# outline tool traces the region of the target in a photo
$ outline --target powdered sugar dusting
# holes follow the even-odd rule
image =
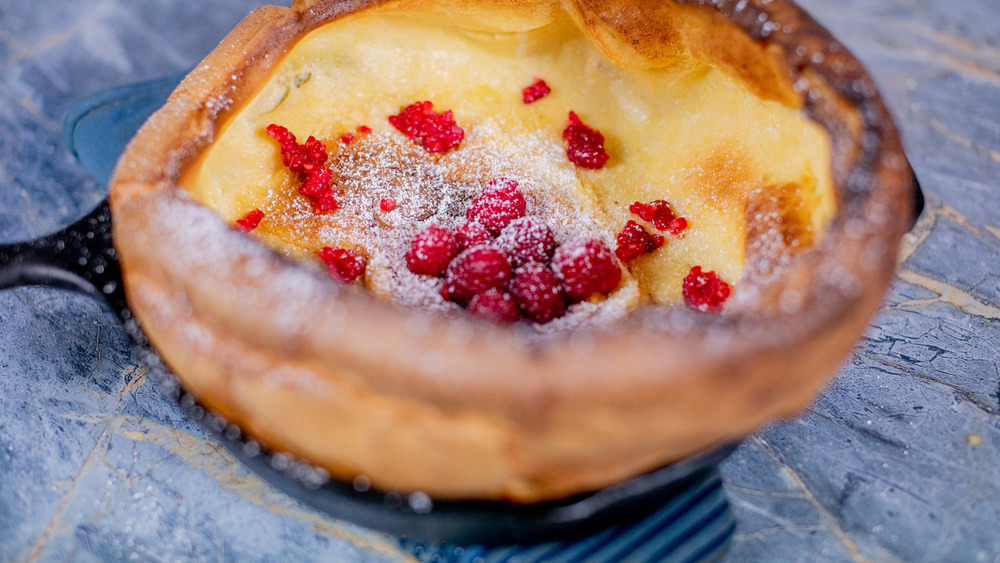
[[[521,133],[514,139],[506,137],[504,124],[488,120],[466,126],[468,134],[460,146],[443,154],[430,154],[396,131],[386,130],[355,139],[351,144],[328,142],[335,195],[342,209],[326,215],[314,215],[307,201],[297,193],[294,175],[281,169],[275,173],[287,176],[280,189],[272,191],[264,207],[269,221],[260,227],[262,241],[308,261],[315,261],[315,252],[324,246],[350,248],[365,257],[368,266],[365,285],[374,295],[398,305],[438,313],[460,312],[459,306],[441,297],[442,279],[411,273],[404,258],[415,235],[430,223],[452,230],[464,222],[466,209],[488,181],[502,177],[514,179],[527,200],[527,213],[550,225],[557,243],[582,235],[608,241],[612,233],[592,191],[583,186],[571,164],[566,161],[562,147],[542,133]],[[632,293],[625,291],[598,304],[589,303],[571,307],[569,317],[554,326],[574,329],[623,317],[639,301],[636,287]],[[397,203],[389,212],[382,209],[381,201],[389,197]]]

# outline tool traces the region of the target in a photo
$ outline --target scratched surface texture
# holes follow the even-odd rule
[[[739,522],[729,558],[733,561],[1000,561],[1000,388],[1000,7],[995,0],[807,0],[802,3],[864,61],[878,82],[899,124],[928,201],[927,210],[907,242],[900,272],[883,310],[825,394],[801,418],[775,425],[748,439],[723,467],[727,490]],[[0,560],[250,560],[400,561],[408,558],[391,538],[324,517],[288,499],[251,474],[159,395],[136,365],[114,316],[92,301],[51,290],[23,289],[0,293]],[[96,0],[0,0],[0,243],[50,233],[85,213],[103,197],[103,187],[89,180],[67,154],[60,132],[60,118],[74,99],[106,87],[155,77],[193,66],[255,3],[250,1]]]

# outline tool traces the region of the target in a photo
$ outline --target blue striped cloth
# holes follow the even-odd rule
[[[538,544],[495,547],[476,546],[428,545],[405,539],[400,540],[401,546],[423,562],[486,563],[526,563],[545,562],[550,563],[658,562],[680,563],[722,560],[724,556],[735,528],[735,521],[725,496],[718,471],[713,469],[683,492],[644,519],[632,524],[613,527],[580,539],[547,542]]]

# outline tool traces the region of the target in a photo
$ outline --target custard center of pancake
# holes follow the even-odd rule
[[[462,221],[466,205],[491,178],[515,178],[529,202],[528,212],[549,222],[560,241],[582,234],[605,240],[613,249],[615,235],[631,217],[628,208],[633,201],[667,200],[690,223],[682,238],[671,238],[662,248],[624,264],[637,288],[619,309],[623,310],[642,302],[679,303],[683,277],[696,264],[736,283],[745,268],[749,216],[763,193],[777,185],[793,213],[781,216],[805,245],[819,236],[835,210],[827,133],[795,109],[759,99],[721,71],[700,62],[654,69],[617,67],[563,13],[556,13],[549,24],[529,31],[485,33],[445,27],[403,13],[367,15],[334,22],[307,35],[285,58],[263,89],[233,117],[184,184],[194,197],[232,223],[256,207],[266,215],[253,235],[276,250],[310,261],[322,246],[355,248],[369,260],[368,289],[405,306],[449,307],[435,296],[436,281],[407,273],[402,256],[421,225],[431,222],[450,228]],[[282,124],[302,140],[311,135],[327,142],[339,211],[317,216],[296,192],[295,178],[281,163],[277,146],[263,131],[270,123]],[[440,155],[429,154],[390,126],[386,118],[420,99],[433,101],[435,108],[452,110],[467,136],[458,147]],[[610,160],[601,170],[585,170],[568,162],[562,136],[569,110],[603,133]],[[553,92],[533,104],[523,104],[520,89],[543,77]],[[374,131],[345,145],[339,139],[364,124]],[[398,207],[388,213],[379,209],[382,198],[394,199]]]

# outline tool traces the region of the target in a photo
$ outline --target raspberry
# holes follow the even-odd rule
[[[613,254],[604,243],[595,239],[579,237],[568,241],[556,249],[552,261],[552,269],[560,281],[569,303],[575,303],[586,299],[596,292],[607,294],[620,283],[622,274]]]
[[[653,251],[662,246],[664,242],[664,237],[656,234],[649,234],[644,227],[632,220],[628,220],[621,233],[618,234],[616,241],[618,245],[615,251],[615,255],[623,262],[629,261],[644,253],[648,253]]]
[[[688,308],[705,313],[717,313],[721,311],[731,292],[731,288],[727,283],[717,276],[714,271],[702,272],[701,266],[694,266],[683,280],[682,293]]]
[[[384,198],[380,200],[380,209],[385,212],[389,212],[395,209],[397,205],[394,199],[390,198]]]
[[[320,259],[326,264],[332,277],[335,277],[345,283],[351,283],[364,274],[366,268],[364,263],[353,251],[341,248],[336,248],[324,247],[318,254]]]
[[[482,225],[477,222],[468,221],[454,229],[453,233],[458,244],[458,250],[460,251],[477,246],[490,243],[492,238],[489,232]]]
[[[372,133],[372,129],[366,125],[362,125],[357,128],[357,132],[363,135],[369,135]]]
[[[250,232],[257,228],[258,225],[265,215],[260,209],[254,209],[246,214],[244,217],[236,221],[236,229],[245,232]]]
[[[388,117],[388,121],[398,130],[429,152],[434,153],[444,152],[457,146],[464,139],[464,130],[456,124],[451,109],[442,113],[433,111],[433,103],[429,101],[413,103],[404,109],[399,114]]]
[[[348,145],[354,141],[355,137],[356,136],[352,133],[347,133],[343,135],[342,135],[340,139],[344,144],[348,144]]]
[[[517,182],[506,178],[499,178],[491,181],[484,187],[483,192],[472,201],[466,211],[466,220],[480,223],[491,235],[496,236],[513,220],[524,217],[526,209],[526,201],[522,193],[517,188]]]
[[[609,158],[604,148],[604,137],[600,132],[583,124],[577,115],[572,110],[569,114],[569,122],[563,132],[563,139],[568,142],[567,155],[568,159],[577,166],[590,169],[599,169],[603,167]]]
[[[502,292],[497,289],[490,289],[482,293],[473,296],[469,301],[466,311],[475,316],[502,323],[513,323],[519,319],[518,307],[510,293]]]
[[[479,246],[465,251],[460,254],[448,265],[445,275],[445,288],[450,300],[460,303],[465,303],[475,295],[491,289],[503,289],[511,277],[511,269],[508,261],[502,252],[490,246]]]
[[[529,104],[538,100],[548,95],[552,91],[543,79],[537,79],[536,82],[526,87],[522,91],[522,96],[524,104]]]
[[[405,256],[408,268],[411,272],[422,275],[440,276],[458,253],[458,245],[453,234],[449,230],[437,225],[429,225],[418,233],[411,243],[410,249]]]
[[[551,258],[556,246],[554,235],[550,227],[540,218],[533,216],[526,216],[510,222],[501,232],[497,239],[496,244],[498,248],[506,253],[512,265],[518,267],[530,262],[548,262]]]
[[[559,280],[549,268],[542,264],[535,262],[519,268],[515,273],[510,285],[510,290],[514,297],[521,312],[528,318],[538,323],[545,323],[562,316],[565,311],[565,302]]]

